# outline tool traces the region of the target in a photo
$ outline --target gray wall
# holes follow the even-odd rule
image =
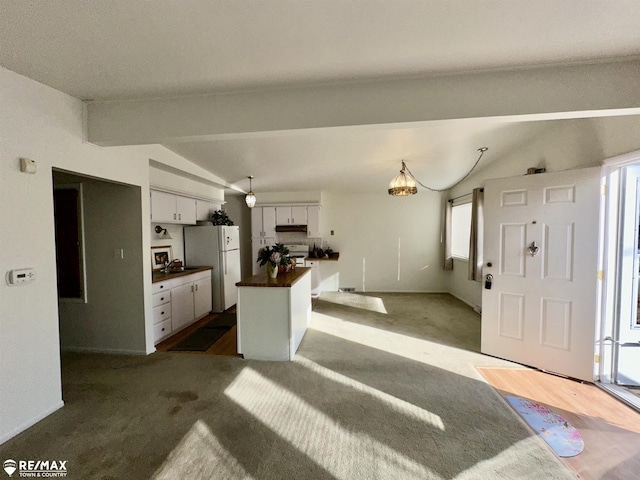
[[[254,259],[252,259],[251,236],[251,209],[248,208],[244,200],[244,195],[229,194],[227,191],[225,198],[226,202],[223,208],[233,222],[240,227],[240,241],[241,265],[242,279],[252,275],[252,267]]]
[[[63,300],[59,306],[61,348],[65,349],[130,353],[145,353],[144,297],[142,263],[142,219],[140,207],[141,191],[139,187],[117,184],[54,171],[54,183],[82,183],[83,187],[86,274],[87,282],[87,303],[70,303]],[[124,258],[114,258],[114,249],[124,249]]]

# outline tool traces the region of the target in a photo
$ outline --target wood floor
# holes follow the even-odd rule
[[[207,350],[203,352],[170,352],[172,353],[216,355],[239,356],[237,352],[237,326],[234,326],[228,331]],[[219,314],[210,314],[181,331],[156,345],[156,351],[165,352],[188,336],[194,331],[208,322],[215,318]],[[235,307],[225,312],[230,313],[235,312]]]
[[[620,402],[593,384],[582,383],[533,370],[521,368],[478,368],[486,380],[503,395],[515,395],[542,403],[574,425],[581,432],[585,445],[584,451],[576,457],[560,459],[582,479],[619,479],[624,480],[640,478],[640,413]]]

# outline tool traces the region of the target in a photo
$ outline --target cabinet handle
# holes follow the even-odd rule
[[[161,315],[164,315],[166,313],[163,311],[162,310]]]
[[[178,214],[178,219],[181,220],[181,214],[182,213]]]
[[[161,297],[161,301],[165,300],[164,299],[164,297]]]
[[[198,291],[198,284],[195,285],[195,290]]]
[[[177,218],[176,217],[176,213],[173,214],[173,219],[176,220]]]
[[[162,285],[158,288],[163,289],[164,287],[164,285]]]
[[[194,292],[194,287],[195,286],[191,285],[191,292]]]
[[[165,328],[163,326],[162,331],[165,331]]]

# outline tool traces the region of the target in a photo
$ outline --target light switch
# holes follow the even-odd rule
[[[120,248],[116,248],[118,249],[114,249],[114,258],[124,259],[124,249]]]

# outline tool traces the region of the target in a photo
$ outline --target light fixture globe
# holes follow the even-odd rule
[[[402,161],[402,167],[398,176],[397,176],[390,182],[388,191],[389,195],[396,196],[407,196],[417,194],[417,187],[415,179],[410,174],[406,173],[406,166],[404,161]]]
[[[255,206],[256,202],[256,198],[255,194],[251,191],[249,191],[245,198],[245,201],[247,205],[249,208],[253,208]]]
[[[246,203],[249,208],[253,208],[255,206],[256,202],[256,197],[254,193],[252,192],[252,188],[251,183],[253,176],[249,176],[250,184],[250,188],[245,198]]]

